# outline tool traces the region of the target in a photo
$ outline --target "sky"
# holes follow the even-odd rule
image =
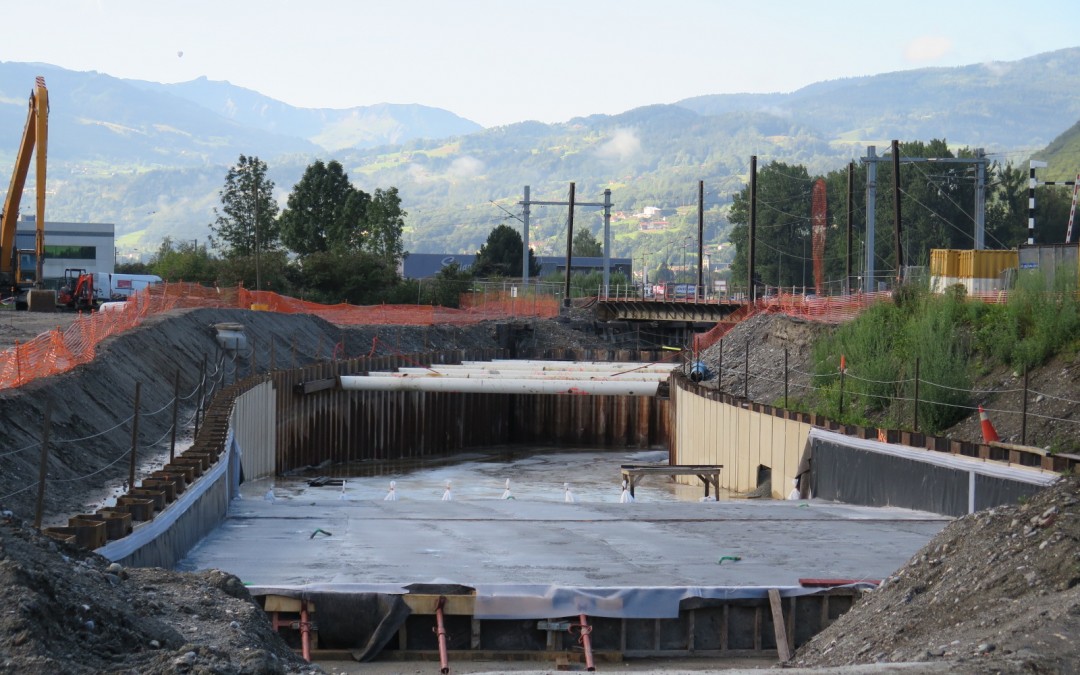
[[[4,4],[0,61],[45,63],[79,71],[95,71],[117,77],[172,83],[204,77],[230,82],[298,107],[345,108],[383,103],[414,103],[443,108],[487,127],[531,120],[553,123],[595,113],[616,114],[637,107],[707,94],[789,92],[818,81],[912,69],[1015,60],[1080,44],[1080,14],[1073,0],[908,0],[896,4],[879,0],[798,2],[783,0],[90,0],[39,0]]]

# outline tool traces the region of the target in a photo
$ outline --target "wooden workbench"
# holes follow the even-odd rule
[[[710,485],[714,490],[714,494],[719,497],[719,478],[723,465],[641,465],[629,464],[620,466],[623,480],[627,481],[631,496],[634,496],[636,484],[643,478],[650,475],[657,475],[670,476],[673,480],[676,476],[687,475],[695,475],[704,483],[704,494],[707,499],[710,495]]]

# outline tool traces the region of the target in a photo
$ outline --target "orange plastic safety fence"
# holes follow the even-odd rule
[[[216,288],[187,283],[164,283],[143,289],[122,303],[107,303],[101,311],[81,315],[65,330],[55,329],[0,353],[0,389],[16,387],[38,378],[60,373],[92,360],[101,341],[137,326],[147,317],[178,308],[221,307],[316,315],[338,325],[396,325],[471,324],[486,320],[520,316],[552,317],[559,313],[559,305],[554,297],[544,295],[516,297],[504,292],[489,292],[466,295],[462,310],[424,305],[393,305],[357,306],[345,304],[323,305],[265,291],[252,291],[242,288]]]
[[[693,350],[695,354],[705,351],[717,343],[738,324],[756,314],[758,310],[750,305],[744,305],[730,314],[727,321],[719,323],[707,332],[695,335],[693,339]]]

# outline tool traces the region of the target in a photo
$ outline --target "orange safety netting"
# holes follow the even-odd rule
[[[891,292],[885,291],[872,293],[859,293],[843,296],[809,297],[798,294],[781,294],[758,299],[752,304],[745,304],[730,315],[728,320],[718,324],[712,329],[704,333],[694,336],[693,348],[696,353],[706,350],[715,344],[739,323],[759,313],[769,313],[780,314],[823,323],[839,323],[853,319],[866,308],[879,301],[891,299]]]
[[[288,313],[311,314],[340,325],[398,325],[471,324],[486,320],[522,316],[552,317],[559,315],[558,301],[552,296],[514,297],[504,291],[463,295],[462,309],[415,305],[354,306],[345,304],[325,305],[296,299],[266,291],[252,291],[242,288],[213,288],[187,283],[164,283],[141,290],[123,303],[106,303],[101,311],[82,314],[67,328],[45,332],[27,342],[0,352],[0,389],[17,387],[38,378],[60,373],[92,360],[101,341],[138,325],[148,317],[177,308],[239,308]]]

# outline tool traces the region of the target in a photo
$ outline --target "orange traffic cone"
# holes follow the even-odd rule
[[[1000,439],[996,431],[987,414],[980,404],[978,408],[982,433],[985,443],[990,443],[999,441]]]

